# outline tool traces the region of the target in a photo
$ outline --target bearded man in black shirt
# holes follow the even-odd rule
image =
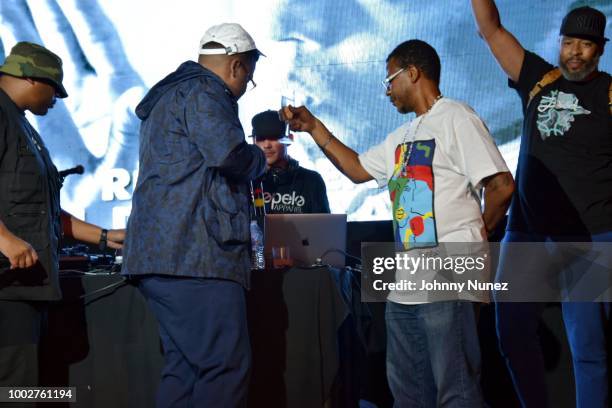
[[[510,208],[509,220],[502,250],[497,278],[514,286],[515,293],[533,293],[532,299],[505,299],[532,301],[523,303],[496,303],[497,330],[501,349],[511,373],[515,388],[523,406],[540,408],[548,406],[543,355],[537,336],[538,321],[547,300],[544,291],[551,282],[563,277],[572,268],[594,294],[597,284],[584,266],[578,265],[578,257],[566,252],[563,260],[555,262],[541,249],[552,244],[562,254],[570,242],[611,242],[612,236],[612,88],[610,75],[597,69],[604,51],[606,18],[600,11],[589,7],[574,8],[564,17],[560,30],[560,49],[557,68],[535,54],[524,49],[515,37],[502,26],[496,4],[491,0],[472,0],[472,7],[479,30],[498,62],[509,78],[509,86],[518,92],[523,106],[524,124],[516,177],[517,188]],[[576,299],[565,295],[573,288],[561,282],[559,292],[567,335],[572,353],[576,386],[577,407],[608,407],[608,384],[606,328],[610,317],[610,304],[595,296]],[[606,272],[599,277],[610,278],[610,250],[599,251],[594,263]],[[604,292],[610,283],[601,285]],[[517,243],[534,243],[526,246]]]

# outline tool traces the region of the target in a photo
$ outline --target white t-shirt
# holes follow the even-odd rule
[[[484,225],[481,210],[480,183],[485,178],[508,169],[485,125],[470,107],[463,103],[443,97],[434,105],[429,113],[420,116],[396,129],[381,143],[359,156],[359,160],[366,171],[376,179],[380,187],[388,186],[392,205],[395,242],[406,250],[426,246],[435,246],[442,242],[462,243],[487,241],[482,232]],[[402,165],[410,152],[407,166]]]

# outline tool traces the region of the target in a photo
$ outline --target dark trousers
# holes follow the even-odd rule
[[[158,408],[173,407],[225,407],[229,408],[245,406],[248,387],[251,360],[249,339],[247,327],[245,296],[242,286],[234,282],[225,280],[162,276],[152,276],[139,279],[138,286],[158,320],[160,335],[164,351],[165,363],[157,396]]]
[[[0,386],[38,386],[38,347],[43,317],[43,309],[35,303],[22,301],[8,301],[0,300]]]
[[[8,301],[0,300],[0,387],[14,387],[39,386],[38,351],[42,325],[45,315],[45,309],[42,303],[22,301]],[[32,407],[34,403],[0,403],[1,408],[25,408]]]
[[[610,302],[564,302],[562,305],[563,319],[572,356],[576,390],[576,407],[581,408],[598,408],[608,407],[609,401],[607,357],[607,333],[611,309]],[[545,408],[549,406],[546,387],[544,359],[537,333],[539,319],[544,309],[545,303],[524,302],[508,303],[496,303],[496,321],[500,350],[506,361],[517,393],[523,407]],[[524,256],[516,259],[506,259],[502,256],[498,273],[498,280],[503,282],[510,278],[517,269],[510,266],[517,264],[533,277],[532,287],[542,285],[542,273],[546,268],[545,260],[528,258]],[[507,232],[504,242],[545,242],[549,237],[513,232]],[[592,242],[612,242],[612,232],[591,236]],[[610,265],[608,261],[602,261],[609,272]]]

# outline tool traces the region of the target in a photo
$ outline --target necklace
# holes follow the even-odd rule
[[[436,104],[444,96],[440,93],[434,100],[425,113],[422,114],[418,123],[417,124],[412,136],[412,139],[408,148],[404,155],[402,163],[402,170],[407,170],[409,162],[418,131],[425,118],[430,112]],[[402,144],[406,144],[408,141],[408,136],[410,132],[410,128],[408,128],[405,134],[403,139]]]

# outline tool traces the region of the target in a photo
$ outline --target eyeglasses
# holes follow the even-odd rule
[[[257,85],[252,78],[249,81],[250,85],[247,87],[247,91],[251,91],[255,88],[256,88]]]
[[[253,73],[247,69],[246,65],[242,64],[248,76],[248,79],[249,85],[247,85],[247,91],[252,91],[258,85],[254,82],[253,77]]]
[[[408,68],[404,67],[387,77],[382,81],[382,85],[385,90],[385,92],[388,92],[391,88],[391,83],[396,77],[407,69]]]

